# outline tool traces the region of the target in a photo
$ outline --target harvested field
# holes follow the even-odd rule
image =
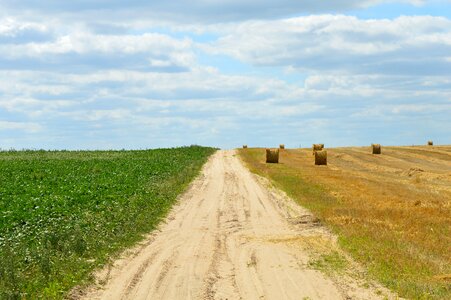
[[[315,168],[310,149],[286,150],[280,157],[279,165],[265,165],[264,160],[264,149],[254,149],[241,153],[251,170],[259,174],[269,177],[276,185],[284,190],[301,204],[310,209],[325,223],[338,232],[341,246],[348,251],[359,261],[365,264],[372,276],[404,297],[413,298],[428,298],[443,299],[451,296],[449,277],[451,268],[451,146],[412,146],[410,147],[385,147],[381,155],[371,155],[371,147],[353,147],[328,149],[328,166],[323,168]]]

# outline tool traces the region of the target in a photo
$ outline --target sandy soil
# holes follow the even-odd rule
[[[323,252],[336,247],[335,237],[307,211],[297,205],[284,194],[270,187],[265,180],[250,173],[233,151],[218,151],[205,165],[201,174],[175,206],[164,224],[137,247],[128,252],[110,268],[104,270],[97,275],[97,284],[84,295],[84,299],[374,299],[383,298],[388,293],[372,283],[344,274],[339,276],[327,275],[312,268],[309,263]],[[352,272],[362,273],[356,265]]]

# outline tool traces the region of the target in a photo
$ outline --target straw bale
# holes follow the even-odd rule
[[[315,165],[327,165],[327,151],[325,150],[321,150],[319,151],[315,151]]]
[[[279,149],[273,149],[275,150],[270,149],[266,149],[266,163],[278,163],[279,159]]]
[[[379,144],[372,144],[372,153],[375,154],[381,154],[381,145]]]
[[[313,144],[312,149],[313,147],[313,151],[321,151],[323,149],[324,145],[325,144]]]

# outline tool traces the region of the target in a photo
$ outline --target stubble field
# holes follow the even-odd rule
[[[315,213],[321,221],[338,233],[341,246],[366,267],[370,275],[398,293],[403,297],[422,299],[434,298],[443,299],[451,296],[451,146],[413,146],[409,147],[382,147],[382,155],[372,155],[369,147],[353,147],[328,149],[328,166],[315,166],[311,149],[295,149],[281,151],[280,164],[265,164],[265,149],[241,149],[240,154],[251,170],[272,180],[275,185],[285,191],[298,202]]]

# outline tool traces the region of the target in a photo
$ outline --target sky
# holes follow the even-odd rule
[[[325,143],[326,147],[354,145],[361,146],[377,143],[384,145],[403,145],[424,144],[430,139],[436,144],[451,144],[451,0],[424,1],[420,0],[368,0],[364,1],[270,0],[153,0],[87,0],[71,1],[49,0],[0,0],[0,149],[141,149],[182,146],[195,144],[230,149],[243,145],[269,147],[282,143],[289,147],[308,147],[313,143]]]

